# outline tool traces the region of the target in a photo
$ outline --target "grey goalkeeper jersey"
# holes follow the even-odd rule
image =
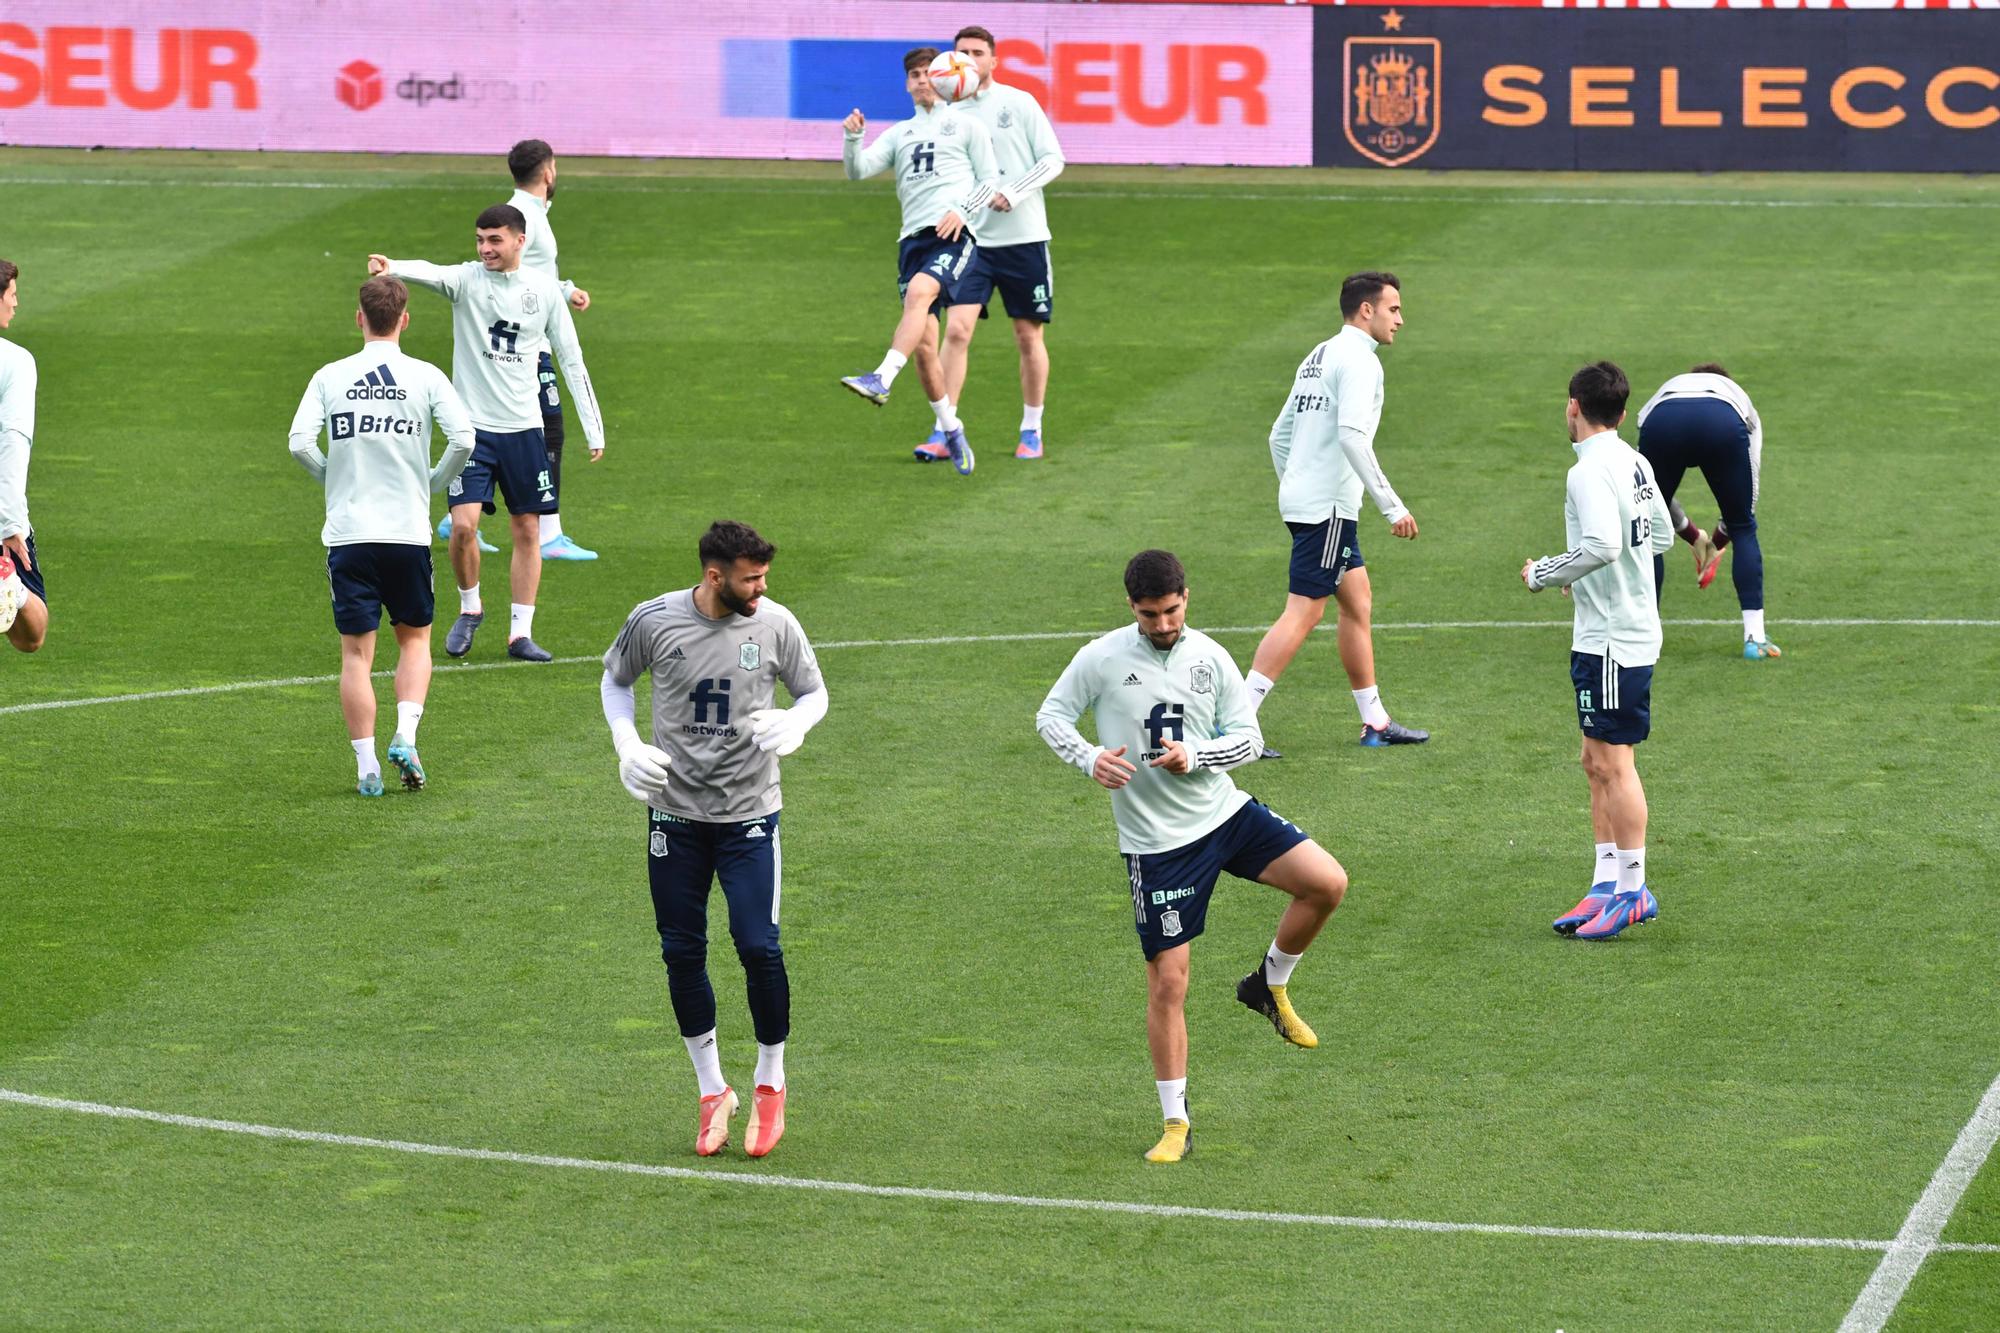
[[[602,661],[615,683],[632,686],[642,673],[652,673],[652,742],[671,756],[671,782],[652,807],[683,818],[716,823],[739,822],[769,815],[782,808],[778,757],[758,750],[751,740],[749,714],[775,705],[775,683],[781,680],[794,699],[822,688],[823,682],[814,651],[793,613],[767,597],[759,600],[755,615],[710,619],[695,604],[692,589],[665,594],[635,608]]]

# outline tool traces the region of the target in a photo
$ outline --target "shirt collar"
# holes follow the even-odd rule
[[[1366,344],[1371,351],[1380,345],[1377,341],[1357,326],[1345,323],[1337,337],[1357,339]]]
[[[517,206],[527,204],[535,207],[545,216],[550,207],[550,202],[518,186],[514,192],[509,202]]]
[[[1615,428],[1603,431],[1576,442],[1573,446],[1578,456],[1582,457],[1586,451],[1607,441],[1622,444],[1622,440]]]

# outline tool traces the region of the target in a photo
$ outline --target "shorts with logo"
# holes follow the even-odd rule
[[[648,858],[649,880],[663,956],[671,976],[678,963],[706,958],[707,910],[712,884],[719,879],[727,907],[729,931],[748,972],[754,962],[764,967],[776,966],[777,985],[782,987],[782,953],[779,942],[782,865],[778,813],[742,822],[704,822],[649,809]],[[753,993],[753,1012],[760,1042],[784,1041],[788,1018],[788,1003],[777,1013],[761,1013]],[[697,1035],[713,1025],[711,997],[705,1025],[682,1035]]]
[[[1332,596],[1347,570],[1366,566],[1359,547],[1357,521],[1336,516],[1317,524],[1286,523],[1294,537],[1289,579],[1289,591],[1293,594],[1315,599]]]
[[[941,296],[934,306],[973,303],[965,294],[977,269],[979,250],[970,232],[963,230],[955,241],[944,241],[933,228],[925,228],[902,239],[899,246],[899,293],[906,293],[911,282],[919,273],[927,274],[940,284]]]
[[[1203,932],[1208,902],[1222,872],[1253,882],[1277,858],[1309,839],[1307,834],[1253,798],[1220,826],[1190,844],[1161,853],[1126,854],[1137,928],[1144,955],[1149,961],[1162,952],[1192,940]]]
[[[13,561],[17,575],[26,589],[47,604],[48,600],[41,557],[37,550],[33,533],[24,534],[26,549],[34,567],[29,569],[14,555]]]
[[[986,306],[994,289],[1000,292],[1008,317],[1046,323],[1052,320],[1053,284],[1048,242],[1037,242],[1018,245],[980,248],[973,272],[959,294],[963,302],[980,304],[982,318],[986,317]]]
[[[1619,665],[1607,655],[1571,652],[1571,678],[1576,697],[1579,725],[1584,735],[1610,744],[1635,745],[1647,739],[1650,731],[1650,688],[1653,666],[1629,667]]]
[[[448,487],[447,502],[452,506],[478,502],[486,513],[496,513],[495,484],[512,514],[549,514],[558,512],[555,479],[549,469],[543,429],[534,429],[500,433],[477,428],[472,456],[460,475]]]
[[[434,618],[434,592],[432,554],[429,546],[380,542],[346,544],[328,548],[326,564],[336,628],[343,636],[377,632],[382,610],[387,609],[393,624],[420,627],[431,625]]]

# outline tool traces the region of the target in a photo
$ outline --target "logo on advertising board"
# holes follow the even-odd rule
[[[336,73],[335,94],[340,102],[356,111],[365,111],[381,100],[383,93],[382,81],[379,69],[366,61],[357,59],[343,67]]]
[[[1440,126],[1441,43],[1438,38],[1364,36],[1347,38],[1343,48],[1345,83],[1343,122],[1347,140],[1363,156],[1383,166],[1398,167],[1419,158],[1437,142]]]

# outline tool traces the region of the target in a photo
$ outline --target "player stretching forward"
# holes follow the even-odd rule
[[[1273,886],[1291,896],[1267,957],[1237,985],[1238,1000],[1270,1019],[1280,1036],[1303,1048],[1317,1047],[1316,1034],[1291,1008],[1287,988],[1293,969],[1346,892],[1347,877],[1337,861],[1299,829],[1236,788],[1224,770],[1256,760],[1262,743],[1254,708],[1235,662],[1213,639],[1184,625],[1188,598],[1183,567],[1168,551],[1144,550],[1125,567],[1125,587],[1136,624],[1104,635],[1078,651],[1036,714],[1037,730],[1053,751],[1108,789],[1129,877],[1137,926],[1148,974],[1147,1034],[1166,1128],[1146,1160],[1176,1162],[1191,1151],[1191,1122],[1186,1099],[1187,1041],[1184,1006],[1189,974],[1189,943],[1203,931],[1210,896],[1222,871]],[[1094,711],[1100,744],[1091,745],[1076,728],[1085,711]]]
[[[435,611],[429,532],[429,498],[457,478],[474,451],[474,426],[442,371],[402,353],[398,339],[408,323],[408,289],[394,277],[374,277],[361,286],[355,321],[365,337],[361,350],[315,373],[294,416],[289,439],[290,452],[325,489],[326,520],[322,531],[335,624],[341,639],[340,699],[357,761],[359,794],[379,797],[384,791],[375,746],[376,699],[370,674],[382,609],[388,609],[400,653],[394,681],[398,722],[387,753],[407,789],[420,790],[427,780],[414,742],[431,678],[430,629]],[[447,448],[435,468],[428,463],[432,422],[446,434]],[[326,430],[329,450],[323,457],[317,443]]]
[[[510,560],[511,608],[507,655],[522,660],[547,663],[553,657],[530,637],[541,571],[540,515],[557,511],[558,499],[544,444],[535,367],[542,349],[551,346],[569,385],[592,454],[605,448],[602,422],[565,299],[554,277],[521,267],[527,224],[519,209],[502,203],[485,209],[474,222],[478,260],[450,266],[369,255],[370,275],[390,274],[439,292],[454,305],[453,382],[477,431],[472,459],[448,491],[452,528],[450,552],[459,591],[460,611],[445,639],[449,656],[465,657],[484,618],[479,585],[481,557],[476,528],[481,512],[494,512],[495,482],[509,507],[513,544]]]
[[[0,338],[0,629],[17,650],[27,653],[38,651],[45,641],[48,621],[47,592],[27,507],[26,482],[35,427],[37,372],[34,356],[8,339]],[[18,269],[13,263],[0,259],[0,330],[10,326],[18,307]]]
[[[1398,278],[1387,272],[1360,272],[1343,280],[1339,300],[1345,326],[1306,357],[1270,434],[1270,448],[1279,479],[1279,510],[1294,538],[1286,609],[1259,643],[1246,684],[1258,709],[1314,628],[1322,621],[1329,596],[1336,601],[1338,649],[1362,723],[1360,745],[1371,747],[1426,742],[1430,733],[1395,723],[1384,708],[1376,680],[1371,636],[1372,590],[1358,542],[1358,519],[1364,486],[1397,538],[1416,539],[1419,527],[1382,472],[1373,446],[1383,404],[1383,374],[1375,348],[1392,343],[1403,321]]]
[[[1719,364],[1707,363],[1669,379],[1638,413],[1639,451],[1652,465],[1673,517],[1673,529],[1694,547],[1699,585],[1705,588],[1713,577],[1720,551],[1734,541],[1738,550],[1732,561],[1732,576],[1743,620],[1743,656],[1750,660],[1776,659],[1783,655],[1766,637],[1764,623],[1763,563],[1755,509],[1759,490],[1763,439],[1760,419],[1747,394]],[[1682,478],[1689,467],[1700,468],[1722,512],[1711,538],[1689,520],[1674,500]],[[1664,556],[1655,562],[1656,584],[1664,579]]]
[[[668,593],[636,607],[604,658],[601,695],[627,791],[649,806],[648,868],[671,1002],[700,1085],[696,1154],[710,1157],[725,1147],[738,1098],[723,1078],[717,1040],[716,1001],[706,968],[707,906],[712,879],[720,878],[733,940],[745,971],[758,1053],[745,1151],[754,1158],[768,1154],[784,1132],[786,1089],[783,1055],[789,1029],[789,990],[778,927],[781,886],[779,759],[794,752],[827,711],[828,697],[813,650],[792,612],[763,595],[775,548],[744,523],[714,523],[698,542],[703,578],[693,589]],[[652,745],[641,740],[635,727],[634,682],[646,671],[652,673]],[[781,680],[795,701],[790,709],[774,708],[774,683]]]
[[[1649,463],[1616,434],[1629,398],[1629,382],[1617,365],[1600,361],[1577,371],[1571,380],[1565,418],[1578,460],[1568,473],[1565,521],[1568,549],[1561,554],[1525,562],[1519,573],[1531,592],[1558,585],[1570,589],[1574,608],[1571,673],[1582,736],[1581,762],[1589,784],[1595,844],[1591,885],[1581,902],[1553,923],[1556,931],[1583,939],[1607,939],[1657,916],[1658,904],[1645,879],[1646,798],[1634,763],[1634,748],[1650,731],[1649,690],[1662,639],[1653,575],[1653,558],[1673,545],[1670,521]]]
[[[1019,352],[1023,413],[1015,458],[1027,460],[1043,457],[1042,420],[1050,368],[1043,330],[1052,317],[1053,280],[1043,188],[1064,170],[1065,161],[1051,125],[1039,103],[1027,92],[995,81],[995,40],[988,29],[970,25],[956,34],[955,49],[971,58],[981,78],[978,92],[957,106],[962,113],[982,121],[990,134],[999,175],[988,218],[981,221],[979,258],[966,299],[985,307],[997,286],[1012,322]],[[914,452],[921,461],[943,460],[948,454],[941,428]],[[947,386],[948,396],[956,407],[966,372],[966,359],[961,352]],[[935,355],[928,337],[919,343],[917,356]]]
[[[951,398],[950,384],[963,382],[963,361],[985,294],[974,295],[977,249],[968,221],[988,206],[997,168],[986,126],[939,99],[926,73],[938,50],[922,46],[905,54],[906,87],[916,114],[884,131],[870,147],[861,146],[866,119],[857,108],[843,121],[845,174],[849,180],[865,179],[893,166],[902,215],[898,270],[904,310],[882,364],[874,372],[842,378],[842,385],[879,406],[887,402],[893,381],[924,340],[936,336],[931,311],[940,301],[945,307],[945,339],[942,357],[918,356],[917,373],[933,411],[944,449],[961,475],[973,472],[975,459]]]

